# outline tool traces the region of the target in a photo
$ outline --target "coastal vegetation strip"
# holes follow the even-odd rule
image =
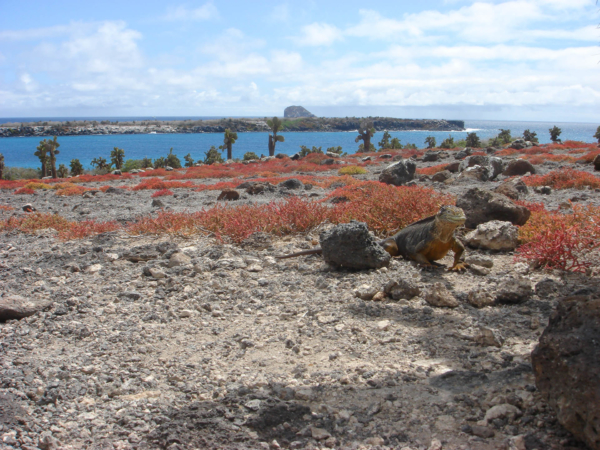
[[[227,129],[233,132],[267,132],[271,130],[267,118],[237,118],[232,119],[197,120],[112,122],[108,121],[85,121],[6,123],[0,126],[0,137],[35,136],[62,136],[116,134],[143,134],[154,133],[158,134],[175,133],[223,133]],[[292,119],[285,119],[281,120],[280,132],[333,132],[358,130],[365,120],[372,122],[375,130],[380,131],[386,130],[393,131],[423,130],[438,131],[464,131],[464,121],[457,120],[429,119],[402,119],[383,117],[370,117],[366,119],[353,117],[341,118],[307,117]]]

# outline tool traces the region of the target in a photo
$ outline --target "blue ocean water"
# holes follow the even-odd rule
[[[125,150],[125,159],[155,158],[167,155],[171,146],[176,155],[183,161],[183,157],[189,153],[196,160],[203,159],[207,150],[213,145],[217,147],[223,143],[223,133],[204,133],[200,134],[157,134],[82,136],[63,136],[58,139],[60,145],[57,163],[68,165],[71,159],[78,158],[85,167],[89,167],[91,160],[97,157],[103,157],[110,160],[110,152],[115,146]],[[413,143],[422,148],[427,136],[434,136],[439,144],[451,134],[456,141],[465,138],[468,132],[476,132],[480,138],[487,139],[496,136],[500,129],[510,129],[513,137],[520,136],[525,129],[536,132],[541,143],[550,143],[548,130],[555,125],[562,129],[561,139],[588,142],[597,142],[593,137],[599,124],[583,123],[519,122],[499,121],[478,121],[470,120],[465,122],[466,132],[451,132],[411,131],[389,132],[392,136],[400,139],[402,144]],[[299,151],[301,145],[322,147],[323,149],[340,146],[350,154],[356,152],[359,143],[355,143],[356,132],[287,132],[282,134],[286,141],[277,143],[276,153],[283,153],[291,155]],[[13,138],[0,138],[0,153],[4,154],[6,166],[17,167],[39,167],[39,160],[33,155],[42,137],[15,137]],[[268,153],[268,133],[238,133],[238,139],[233,148],[233,158],[241,158],[247,152],[254,152],[259,156]],[[371,141],[377,148],[377,143],[382,139],[383,132],[377,132]]]

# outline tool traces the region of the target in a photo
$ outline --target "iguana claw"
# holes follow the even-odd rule
[[[450,268],[447,270],[452,271],[454,271],[459,272],[465,270],[469,267],[469,264],[464,262],[459,262],[455,264]]]

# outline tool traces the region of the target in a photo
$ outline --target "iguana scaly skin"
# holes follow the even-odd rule
[[[456,271],[464,270],[468,265],[460,260],[465,249],[462,243],[454,237],[454,231],[465,222],[466,218],[462,209],[454,206],[442,206],[436,215],[421,220],[407,226],[391,237],[378,242],[391,256],[401,256],[407,259],[413,260],[425,267],[442,266],[434,261],[444,258],[450,249],[454,252],[454,262],[449,270]],[[277,257],[275,258],[281,259],[313,254],[322,253],[321,247],[296,253]]]

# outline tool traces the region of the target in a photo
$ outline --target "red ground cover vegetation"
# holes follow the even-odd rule
[[[168,189],[162,189],[155,192],[151,195],[151,198],[154,198],[162,196],[171,196],[175,194],[170,190]]]
[[[434,175],[439,172],[443,171],[449,165],[446,163],[442,164],[441,164],[428,167],[418,168],[416,169],[416,173],[420,175],[426,175],[430,176]]]
[[[70,221],[63,217],[56,214],[44,213],[32,213],[27,215],[12,217],[4,220],[0,220],[0,231],[11,231],[15,230],[27,233],[34,233],[40,230],[47,229],[52,229],[58,231],[58,237],[63,240],[80,239],[89,236],[119,229],[120,225],[116,222],[97,222],[92,220],[88,220],[79,222]]]
[[[529,186],[550,186],[556,189],[567,189],[569,188],[582,189],[587,186],[591,188],[600,188],[600,178],[597,176],[588,172],[573,170],[575,169],[562,169],[558,170],[552,171],[544,175],[532,175],[523,178],[523,181]]]
[[[15,209],[11,206],[7,205],[0,205],[0,211],[12,211]]]
[[[35,190],[28,188],[23,187],[18,189],[13,193],[16,195],[28,195],[35,194]]]
[[[335,217],[331,222],[336,223],[345,223],[351,220],[359,220],[367,223],[368,227],[381,236],[388,236],[411,223],[428,216],[435,215],[441,206],[447,204],[454,204],[455,200],[453,196],[441,194],[430,188],[415,186],[408,187],[404,186],[398,187],[374,181],[366,181],[336,189],[325,199],[343,199],[347,200],[335,204]]]
[[[557,211],[553,212],[540,208],[534,211],[526,224],[519,229],[519,236],[522,244],[517,250],[517,259],[533,261],[538,267],[585,273],[594,265],[598,265],[598,260],[600,244],[600,207],[574,205],[572,214],[564,214]]]
[[[261,205],[245,205],[233,206],[219,204],[212,208],[193,213],[160,212],[156,217],[144,217],[129,225],[126,229],[133,234],[175,234],[186,235],[204,233],[214,234],[217,238],[240,242],[255,232],[261,231],[281,235],[305,232],[315,228],[324,222],[337,223],[344,223],[354,219],[363,221],[379,235],[386,236],[414,221],[436,213],[441,205],[453,203],[454,199],[450,196],[439,194],[431,189],[419,187],[397,187],[375,182],[361,182],[354,185],[336,189],[329,198],[344,197],[347,201],[332,205],[325,201],[312,201],[295,197],[289,198],[282,202],[273,202]]]
[[[159,190],[181,188],[191,188],[196,186],[193,182],[189,181],[185,182],[175,181],[164,181],[158,178],[153,177],[144,179],[137,185],[130,189],[134,191],[150,189],[148,190]]]

